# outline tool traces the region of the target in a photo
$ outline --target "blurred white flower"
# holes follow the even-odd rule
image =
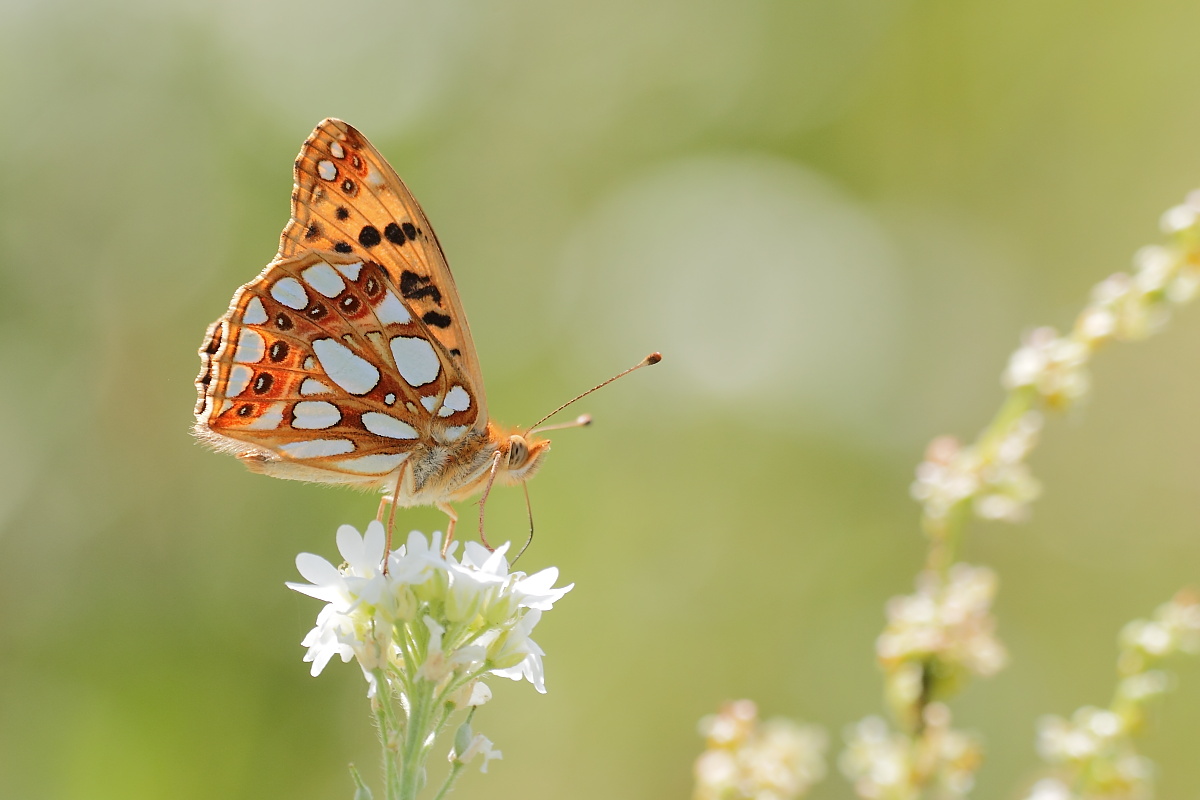
[[[917,797],[919,792],[911,762],[911,742],[901,734],[890,731],[885,721],[877,716],[870,716],[847,728],[845,735],[847,745],[839,757],[838,764],[843,774],[851,781],[858,796],[867,800],[906,800]]]
[[[974,775],[982,761],[981,747],[974,737],[951,727],[951,713],[943,703],[931,703],[924,709],[922,735],[912,738],[890,730],[883,718],[871,716],[848,728],[845,734],[847,746],[839,758],[839,765],[844,775],[853,782],[856,793],[865,800],[911,800],[920,797],[924,788],[934,788],[932,796],[948,800],[965,797],[974,786]]]
[[[1196,226],[1200,220],[1200,210],[1186,202],[1168,209],[1162,216],[1160,222],[1161,230],[1167,234],[1176,234]]]
[[[1124,674],[1134,674],[1143,672],[1148,664],[1178,653],[1200,654],[1200,599],[1185,591],[1171,601],[1159,607],[1150,620],[1136,620],[1129,623],[1121,630],[1120,643],[1123,649],[1120,666]]]
[[[700,728],[707,741],[707,749],[697,760],[694,767],[696,786],[693,800],[793,800],[802,796],[825,775],[824,751],[827,745],[827,737],[821,729],[810,725],[800,725],[784,718],[759,722],[755,704],[747,699],[726,704],[719,713],[703,718]]]
[[[1046,778],[1037,781],[1032,787],[1025,800],[1073,800],[1075,796],[1066,784],[1055,778]]]
[[[926,572],[919,575],[916,594],[892,598],[887,605],[888,624],[876,643],[878,656],[888,673],[901,670],[904,675],[912,671],[902,669],[912,663],[923,664],[935,659],[945,668],[952,671],[960,669],[981,676],[992,676],[1006,664],[1008,654],[994,634],[995,622],[991,614],[991,605],[997,586],[996,575],[988,568],[957,564],[950,569],[946,582],[935,572]]]
[[[1090,354],[1087,344],[1061,336],[1052,327],[1040,327],[1028,334],[1022,347],[1013,353],[1002,379],[1003,386],[1010,390],[1031,386],[1052,407],[1065,407],[1084,396],[1090,387],[1090,379],[1086,366]]]
[[[1030,411],[1021,415],[999,434],[994,444],[985,455],[977,446],[963,447],[952,437],[937,437],[927,448],[925,459],[917,468],[916,479],[911,488],[911,495],[922,504],[926,515],[932,519],[944,519],[961,502],[971,500],[974,511],[980,518],[1018,522],[1028,518],[1030,505],[1042,489],[1024,461],[1035,445],[1042,425],[1042,417],[1038,412]]]

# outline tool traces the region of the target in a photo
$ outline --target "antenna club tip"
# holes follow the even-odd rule
[[[645,358],[643,363],[647,365],[653,365],[659,363],[662,359],[661,353],[656,351],[650,354]]]
[[[580,426],[589,426],[592,424],[593,420],[592,416],[589,414],[583,414],[576,418],[576,424]]]

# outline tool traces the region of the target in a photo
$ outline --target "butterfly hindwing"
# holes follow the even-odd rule
[[[356,482],[393,472],[418,445],[451,444],[479,423],[483,405],[473,383],[423,321],[382,264],[353,254],[307,251],[298,256],[275,261],[236,294],[227,315],[212,326],[201,354],[205,365],[197,382],[202,398],[197,412],[199,433],[217,447],[238,453],[251,467],[284,477],[331,482]]]
[[[418,203],[385,159],[356,129],[341,120],[327,119],[318,125],[305,143],[295,163],[295,187],[292,197],[292,216],[281,237],[278,259],[288,259],[310,250],[330,251],[373,260],[385,269],[413,316],[421,321],[466,378],[478,411],[476,429],[483,430],[488,420],[483,382],[469,328],[452,276],[434,232]]]

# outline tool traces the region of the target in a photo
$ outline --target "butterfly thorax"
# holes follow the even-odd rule
[[[501,485],[520,483],[531,478],[540,466],[551,443],[506,429],[489,422],[484,431],[473,431],[451,445],[421,445],[414,449],[399,472],[380,482],[386,492],[400,482],[399,504],[403,506],[429,505],[466,499],[481,492],[490,480]],[[493,464],[496,472],[492,478]]]

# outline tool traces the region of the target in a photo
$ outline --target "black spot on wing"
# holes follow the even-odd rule
[[[441,292],[436,286],[432,285],[429,278],[408,270],[404,270],[401,276],[401,293],[406,299],[415,300],[429,298],[436,304],[441,305]]]
[[[391,222],[384,228],[384,235],[387,240],[392,243],[399,246],[405,244],[407,240],[403,230],[396,222]]]
[[[304,238],[307,240],[312,240],[318,238],[321,234],[321,229],[320,225],[316,223],[311,223],[307,229]]]
[[[440,328],[445,328],[449,326],[452,320],[449,316],[432,310],[427,312],[422,316],[422,320],[429,325]]]
[[[358,237],[358,242],[363,246],[369,248],[378,245],[381,241],[381,235],[376,227],[369,225],[365,225],[360,231]]]
[[[349,253],[353,251],[352,246],[346,242],[342,241],[338,242],[334,245],[334,251],[341,253]]]
[[[420,231],[410,222],[405,222],[402,227],[405,234],[409,239],[415,239]]]
[[[350,216],[349,212],[347,208],[343,206],[339,206],[336,210],[336,216],[338,220],[345,220]]]

